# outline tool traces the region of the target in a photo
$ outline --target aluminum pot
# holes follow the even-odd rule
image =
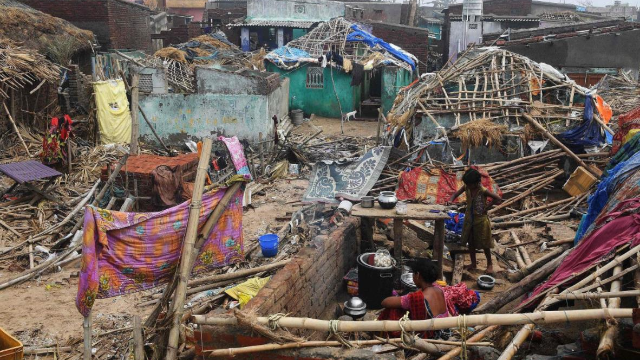
[[[365,196],[361,198],[361,207],[364,208],[373,208],[374,204],[374,197],[370,196]]]
[[[396,205],[398,201],[394,191],[384,191],[382,192],[381,192],[378,198],[378,202],[380,206],[384,209],[393,209]]]
[[[477,283],[480,289],[485,290],[492,290],[495,285],[495,278],[492,277],[487,275],[482,275],[477,279]]]
[[[354,319],[358,319],[362,317],[366,314],[366,304],[363,300],[358,297],[353,297],[344,303],[344,313],[350,316]]]

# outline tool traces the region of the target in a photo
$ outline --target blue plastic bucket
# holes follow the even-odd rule
[[[278,254],[278,248],[279,240],[278,235],[274,234],[266,234],[259,237],[259,243],[261,247],[262,253],[264,257],[272,257]]]

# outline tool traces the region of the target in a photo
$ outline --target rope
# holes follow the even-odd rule
[[[342,336],[338,331],[339,320],[330,320],[329,323],[329,327],[330,327],[329,331],[330,333],[329,338],[333,336],[334,337],[343,345],[348,348],[354,348],[354,345],[352,344],[343,337]]]
[[[268,318],[268,324],[269,328],[271,331],[275,331],[280,328],[279,321],[282,318],[288,316],[288,314],[278,313],[271,315]]]
[[[406,312],[404,316],[398,320],[399,326],[401,329],[401,338],[402,344],[408,347],[412,347],[414,345],[415,341],[415,340],[412,334],[411,336],[406,332],[405,328],[405,324],[409,321],[410,321],[409,316],[409,312]],[[411,339],[411,342],[407,342],[406,339]]]
[[[458,325],[459,331],[461,338],[461,354],[460,356],[462,360],[467,360],[467,344],[466,344],[468,333],[466,315],[462,314],[464,315],[458,316]]]

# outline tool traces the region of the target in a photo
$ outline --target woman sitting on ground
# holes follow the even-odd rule
[[[409,320],[425,320],[435,318],[449,317],[444,291],[440,287],[434,284],[438,278],[438,269],[433,261],[426,259],[419,259],[411,266],[413,273],[413,282],[420,290],[401,296],[394,296],[388,297],[381,302],[384,309],[377,320],[399,320],[409,311]],[[424,334],[424,337],[432,338],[436,335],[432,332]]]

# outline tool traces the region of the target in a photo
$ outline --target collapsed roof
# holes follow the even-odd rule
[[[590,90],[580,86],[550,65],[535,62],[526,57],[504,50],[493,47],[470,50],[460,56],[457,61],[434,74],[425,74],[420,82],[401,90],[387,118],[393,129],[412,128],[414,115],[424,115],[428,124],[446,131],[454,130],[468,123],[480,120],[506,126],[507,132],[527,132],[522,117],[524,113],[532,117],[552,132],[559,133],[582,123],[585,104],[592,95]],[[446,118],[447,129],[439,125]],[[595,119],[599,124],[601,120],[596,114]],[[415,142],[421,143],[423,139],[416,139]]]
[[[330,21],[322,23],[307,34],[290,42],[286,45],[267,54],[266,59],[281,68],[288,69],[297,68],[304,63],[319,62],[318,59],[330,51],[338,52],[343,58],[362,65],[369,63],[374,67],[384,64],[392,64],[403,68],[409,71],[415,70],[417,61],[415,57],[398,47],[372,35],[356,24],[342,18],[336,18]]]

